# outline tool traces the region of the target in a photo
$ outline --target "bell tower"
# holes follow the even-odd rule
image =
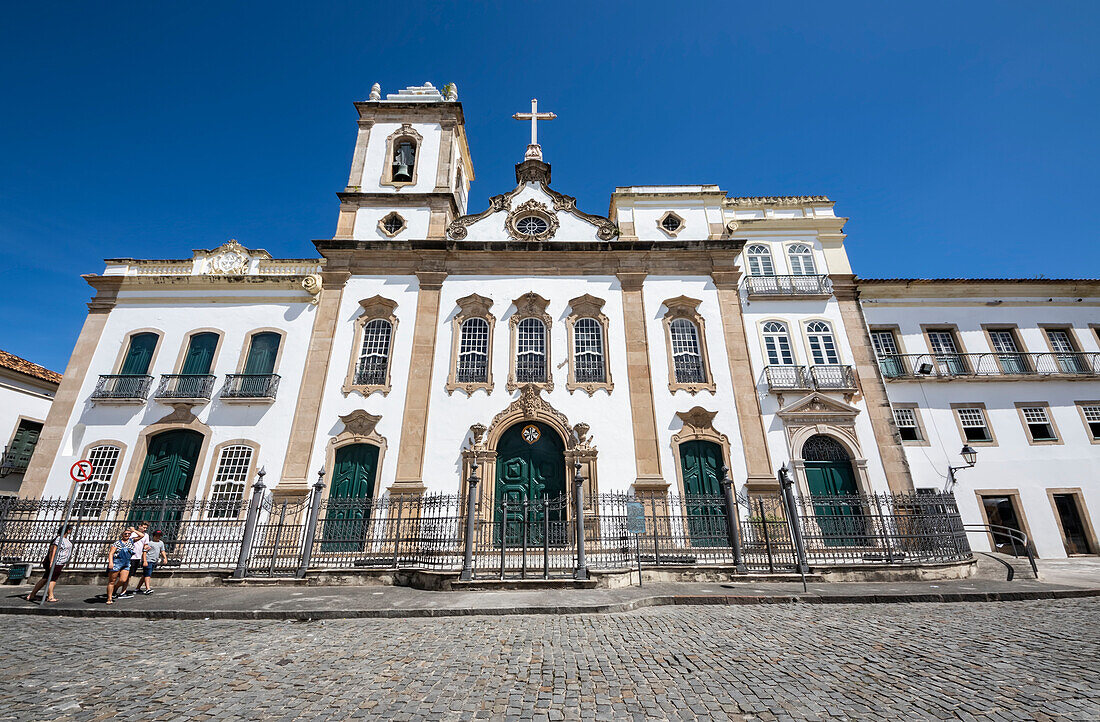
[[[466,214],[469,186],[474,177],[464,126],[464,117],[456,86],[451,83],[438,90],[430,83],[406,88],[382,97],[380,85],[375,82],[367,101],[354,103],[359,115],[357,137],[347,187],[339,193],[340,211],[334,239],[374,240],[406,240],[444,237],[446,227],[454,218]]]

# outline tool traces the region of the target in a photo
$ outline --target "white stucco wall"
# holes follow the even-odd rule
[[[402,187],[395,193],[430,193],[435,187],[442,131],[439,123],[414,122],[410,124],[414,130],[422,136],[416,155],[416,183]],[[359,184],[361,192],[395,192],[394,186],[382,184],[384,166],[390,160],[387,156],[387,139],[401,127],[402,123],[388,122],[378,122],[373,125],[368,143],[363,173]]]

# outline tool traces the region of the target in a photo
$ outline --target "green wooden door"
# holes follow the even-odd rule
[[[3,465],[17,472],[26,470],[40,435],[43,424],[25,419],[20,421],[17,429],[3,461]]]
[[[813,505],[814,514],[826,546],[850,546],[866,544],[863,509],[859,502],[859,491],[850,461],[806,461],[805,468],[807,482],[811,497],[822,501]]]
[[[204,437],[198,432],[187,430],[176,430],[158,434],[149,440],[148,449],[134,498],[134,503],[129,520],[131,524],[143,520],[151,521],[153,527],[164,531],[164,539],[169,545],[169,552],[174,548],[173,542],[178,536],[183,509],[179,501],[187,499]]]
[[[280,335],[271,331],[253,335],[248,355],[244,369],[244,374],[255,375],[265,375],[273,373],[280,342]]]
[[[494,540],[499,545],[502,519],[506,513],[505,540],[509,546],[521,546],[524,541],[524,526],[528,544],[542,544],[545,519],[548,515],[551,529],[550,544],[564,544],[565,516],[566,504],[551,504],[545,508],[541,500],[557,500],[565,494],[564,445],[559,435],[545,424],[534,422],[521,422],[508,429],[501,438],[497,449],[494,526]]]
[[[680,444],[679,448],[684,489],[684,504],[687,512],[689,537],[694,546],[718,546],[728,543],[724,510],[719,500],[721,493],[720,481],[723,462],[722,449],[715,443],[696,440]]]
[[[216,333],[207,332],[196,334],[191,337],[181,373],[185,375],[205,375],[209,374],[219,338]]]
[[[367,528],[371,515],[378,464],[379,447],[368,444],[353,444],[337,449],[324,523],[321,550],[327,552],[344,552],[361,551],[365,548]]]
[[[147,375],[158,339],[157,335],[153,333],[140,333],[131,337],[129,347],[120,372],[121,375]]]

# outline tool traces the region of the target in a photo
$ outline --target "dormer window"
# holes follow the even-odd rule
[[[405,139],[398,143],[394,153],[392,168],[392,180],[395,182],[412,182],[415,165],[416,145],[411,139]]]
[[[665,233],[671,237],[675,237],[684,227],[684,219],[674,212],[668,210],[658,221],[658,225]]]

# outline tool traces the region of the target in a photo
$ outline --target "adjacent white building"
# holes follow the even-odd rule
[[[775,490],[778,466],[789,464],[802,495],[897,492],[942,485],[942,452],[900,441],[898,408],[924,402],[927,429],[945,427],[952,390],[971,385],[991,394],[996,384],[970,381],[933,382],[885,375],[870,334],[881,325],[897,324],[896,353],[931,351],[906,339],[924,323],[958,325],[974,302],[934,309],[926,299],[909,303],[905,282],[859,282],[844,250],[844,223],[826,197],[732,197],[714,185],[619,187],[605,216],[581,211],[573,198],[555,189],[534,130],[512,188],[499,189],[486,209],[467,211],[474,173],[458,91],[426,84],[358,103],[358,134],[333,238],[315,241],[316,258],[278,259],[232,242],[183,260],[112,259],[102,274],[85,277],[97,292],[21,494],[55,496],[69,492],[68,467],[79,458],[92,459],[97,481],[80,492],[89,499],[147,497],[214,499],[239,510],[261,465],[276,496],[303,496],[324,466],[329,497],[372,497],[384,494],[460,493],[476,467],[484,499],[564,492],[578,462],[589,493],[636,490],[715,494],[725,466],[739,491]],[[1003,384],[1045,394],[1049,384],[1065,384],[1069,407],[1100,397],[1093,366],[1086,383],[1043,374],[1041,382]],[[1072,488],[1087,519],[1088,481],[1084,471],[1075,481],[1036,487],[1017,481],[1026,505],[1045,489]],[[1053,521],[1027,515],[1043,556],[1063,555]],[[1096,296],[1094,285],[1072,315],[1036,317],[1035,323],[1065,323],[1080,335]],[[980,464],[958,477],[972,484],[999,462],[983,448]],[[1022,452],[1038,470],[1052,445],[1029,446]],[[1061,397],[1049,403],[1059,428],[1066,425]],[[1084,444],[1066,437],[1061,450],[1087,456]],[[979,498],[963,504],[971,520],[981,519]],[[979,393],[962,400],[1002,407]],[[1095,331],[1080,348],[1096,351]]]
[[[61,375],[32,362],[4,351],[0,351],[0,434],[4,435],[6,442],[0,461],[0,495],[13,495],[19,491],[24,475],[34,451],[55,393],[61,380]]]

